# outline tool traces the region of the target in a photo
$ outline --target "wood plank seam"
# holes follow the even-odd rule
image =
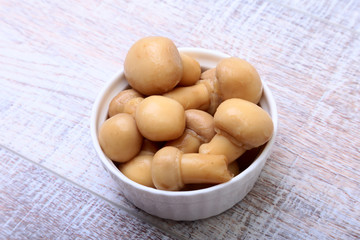
[[[27,157],[20,154],[7,147],[0,144],[0,149],[2,148],[19,157],[31,163],[50,174],[65,181],[78,188],[89,193],[95,197],[100,199],[113,206],[122,210],[136,218],[149,224],[170,236],[176,237],[178,239],[187,239],[178,234],[169,230],[163,227],[165,226],[152,220],[152,216],[147,217],[146,215],[140,215],[137,211],[127,208],[108,199],[86,188],[71,180],[66,178],[38,163],[32,160]],[[16,229],[26,217],[27,215],[31,213],[31,209],[26,215],[22,217],[22,218],[15,228],[12,229],[12,232],[16,230]],[[48,203],[52,202],[49,199]],[[45,207],[47,206],[43,206],[43,208]]]

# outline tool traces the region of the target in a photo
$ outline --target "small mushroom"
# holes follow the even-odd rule
[[[178,86],[190,86],[194,84],[199,80],[201,73],[201,68],[199,63],[193,58],[186,54],[182,53],[180,53],[181,59],[182,59],[183,71],[182,77],[179,83],[178,82]]]
[[[172,146],[176,147],[184,153],[197,153],[200,145],[208,142],[212,139],[215,134],[213,117],[208,113],[200,110],[194,109],[190,109],[185,111],[186,121],[186,128],[183,134],[180,138],[174,140],[167,143],[166,146]]]
[[[267,142],[271,137],[273,133],[273,123],[271,118],[267,112],[260,107],[253,103],[242,99],[233,98],[225,101],[220,104],[214,116],[214,121],[216,134],[210,142],[201,145],[199,149],[199,153],[206,154],[223,154],[227,157],[228,163],[233,162],[247,150],[260,146]]]
[[[152,181],[151,168],[153,156],[158,149],[155,144],[146,139],[144,139],[142,147],[140,153],[134,158],[127,162],[120,165],[119,170],[126,176],[133,181],[146,186],[154,188],[155,187]]]
[[[178,87],[162,95],[176,100],[183,105],[184,109],[189,109],[194,108],[204,110],[209,110],[210,113],[214,112],[215,110],[221,102],[231,98],[241,98],[257,104],[262,94],[262,83],[256,69],[248,62],[239,58],[232,57],[221,60],[217,65],[215,70],[211,69],[203,73],[201,77],[202,80],[198,81],[195,85],[186,87]]]
[[[109,105],[108,115],[111,117],[119,113],[128,113],[134,115],[137,106],[139,102],[143,101],[143,95],[140,94],[140,93],[133,89],[126,89],[117,94],[111,101]]]
[[[143,138],[137,128],[134,118],[130,114],[124,113],[119,113],[108,119],[104,122],[100,128],[98,137],[100,145],[106,156],[112,160],[116,162],[126,162],[135,157],[139,153],[142,144]]]
[[[172,40],[164,37],[147,37],[139,40],[135,43],[132,46],[129,50],[125,59],[124,68],[125,77],[132,88],[145,95],[162,94],[171,90],[180,82],[183,72],[182,61],[178,50]]]
[[[212,183],[216,184],[225,182],[231,179],[232,176],[228,169],[225,155],[216,155],[192,153],[183,154],[179,149],[171,146],[166,146],[155,153],[152,164],[152,177],[154,185],[157,189],[174,191],[175,190],[179,190],[183,188],[185,184],[204,183]]]
[[[185,112],[183,107],[176,101],[172,99],[161,96],[154,95],[146,98],[137,106],[135,117],[136,123],[141,134],[146,138],[153,141],[168,141],[173,140],[179,137],[183,134],[185,127],[186,122],[185,117]]]

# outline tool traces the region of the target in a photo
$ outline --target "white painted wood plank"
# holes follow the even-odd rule
[[[309,14],[315,17],[336,25],[351,29],[358,32],[360,31],[360,2],[357,0],[335,1],[321,0],[317,1],[309,0],[271,0],[278,3],[295,9]]]
[[[163,232],[123,210],[112,205],[84,190],[46,171],[40,167],[1,147],[0,149],[0,239],[7,239],[119,239],[172,239]]]

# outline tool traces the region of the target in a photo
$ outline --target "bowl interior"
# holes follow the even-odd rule
[[[107,118],[108,106],[113,97],[123,90],[129,87],[122,70],[115,74],[112,80],[108,82],[99,94],[94,104],[91,119],[91,133],[92,139],[95,149],[98,154],[105,169],[110,172],[110,174],[128,185],[141,191],[145,191],[149,193],[157,195],[176,196],[186,196],[198,194],[205,194],[210,191],[214,191],[228,184],[232,184],[237,181],[241,181],[247,174],[249,172],[256,168],[262,167],[271,150],[277,130],[277,111],[275,102],[271,93],[266,84],[263,81],[264,88],[263,95],[260,101],[261,107],[271,115],[274,125],[274,133],[271,139],[264,145],[256,159],[242,172],[229,181],[225,183],[197,190],[185,191],[167,191],[155,189],[141,185],[129,179],[119,171],[115,165],[103,152],[98,141],[98,131],[103,123]],[[200,64],[203,69],[207,69],[215,67],[220,60],[230,56],[220,52],[198,48],[179,48],[179,51],[187,54],[195,58]]]

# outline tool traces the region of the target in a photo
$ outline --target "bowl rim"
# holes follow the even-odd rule
[[[174,191],[169,191],[157,189],[145,186],[135,182],[125,176],[103,152],[98,141],[98,115],[102,104],[105,100],[105,95],[109,90],[118,80],[123,74],[123,68],[121,68],[103,87],[97,96],[91,111],[90,123],[90,127],[92,142],[97,154],[105,168],[108,171],[126,184],[131,186],[137,190],[159,196],[176,197],[183,197],[207,194],[229,186],[241,180],[251,172],[258,168],[262,163],[262,159],[268,157],[274,144],[278,126],[278,118],[276,102],[270,90],[262,78],[261,80],[263,85],[263,94],[262,99],[264,98],[268,103],[270,112],[269,113],[273,121],[274,129],[271,139],[267,142],[259,155],[246,169],[227,182],[201,189],[196,190]],[[215,50],[211,50],[203,48],[185,47],[178,48],[179,52],[188,52],[199,55],[213,55],[213,57],[220,58],[230,57],[230,55]]]

